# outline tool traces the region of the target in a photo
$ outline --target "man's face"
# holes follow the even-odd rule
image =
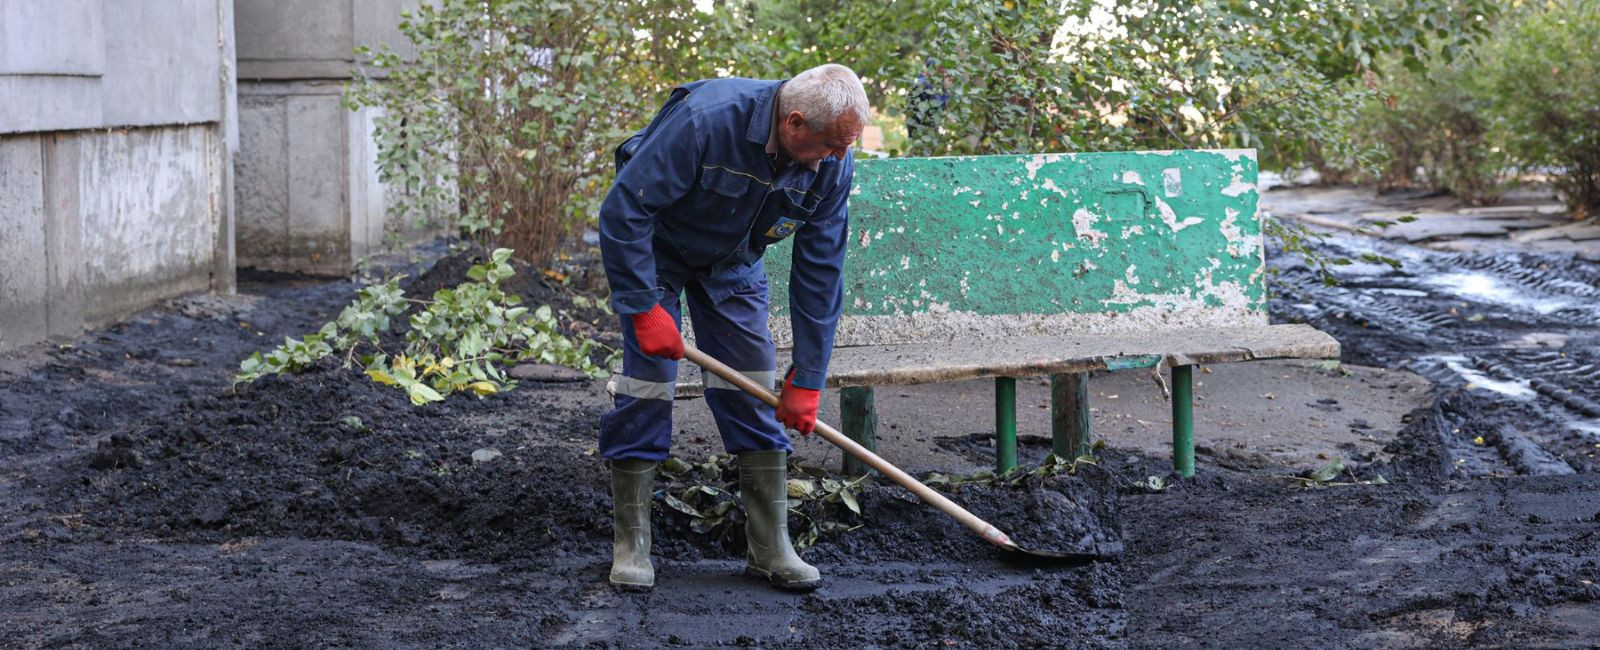
[[[787,158],[802,164],[809,164],[831,156],[841,159],[847,155],[848,147],[858,139],[864,126],[853,114],[847,112],[822,131],[812,131],[801,112],[791,111],[779,121],[779,149]]]

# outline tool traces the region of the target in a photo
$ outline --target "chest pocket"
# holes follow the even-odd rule
[[[761,244],[768,245],[787,238],[805,226],[812,218],[818,202],[812,193],[801,190],[782,188],[773,191],[768,199],[766,209],[756,225]]]
[[[702,189],[707,190],[728,198],[742,198],[749,192],[752,180],[749,176],[741,174],[719,167],[707,167],[702,170],[700,184]]]

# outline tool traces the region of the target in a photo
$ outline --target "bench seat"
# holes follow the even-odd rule
[[[844,347],[834,349],[828,380],[829,387],[909,385],[994,377],[1026,377],[1107,369],[1114,370],[1145,367],[1227,363],[1279,358],[1336,359],[1340,354],[1340,345],[1333,337],[1305,324],[1251,326],[1154,331],[1135,333],[1032,336],[974,342],[946,342]],[[704,393],[699,371],[693,364],[682,363],[676,395],[681,399],[699,397]],[[787,350],[779,350],[778,372],[788,367]]]

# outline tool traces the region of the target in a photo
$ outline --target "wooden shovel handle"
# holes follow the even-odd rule
[[[820,420],[815,423],[815,432],[825,440],[864,462],[872,468],[980,535],[987,541],[1008,550],[1018,550],[1006,534],[846,436]],[[685,343],[686,358],[712,373],[776,408],[779,403],[779,396],[761,385],[706,354],[690,344]]]

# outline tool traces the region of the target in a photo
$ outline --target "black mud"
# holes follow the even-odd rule
[[[1199,477],[1174,481],[1165,461],[1108,449],[1094,465],[1020,489],[966,484],[950,495],[1033,546],[1122,545],[1122,561],[1066,567],[1009,562],[986,542],[896,486],[871,481],[858,497],[862,513],[802,553],[824,570],[826,585],[812,594],[789,594],[743,576],[738,540],[701,534],[657,505],[657,590],[623,595],[608,588],[609,500],[605,470],[593,451],[596,419],[608,401],[600,383],[524,383],[515,391],[483,400],[459,395],[422,409],[333,365],[232,390],[229,380],[239,357],[332,318],[356,285],[281,279],[245,285],[241,297],[182,299],[62,347],[39,347],[0,362],[0,647],[709,647],[1287,647],[1584,647],[1600,639],[1600,486],[1577,398],[1595,400],[1589,303],[1542,313],[1460,299],[1323,289],[1288,266],[1283,277],[1307,298],[1275,301],[1283,318],[1309,320],[1340,336],[1353,360],[1418,368],[1441,381],[1440,401],[1415,413],[1383,457],[1354,463],[1349,477],[1369,483],[1309,489],[1263,470],[1224,467],[1203,456]],[[1484,361],[1484,376],[1529,379],[1527,400],[1483,390],[1432,356],[1444,351]],[[546,278],[518,292],[560,304],[603,335],[606,319],[571,298],[584,283]],[[1553,260],[1528,290],[1557,294],[1600,274],[1573,260]],[[1416,252],[1438,274],[1460,267],[1517,279],[1489,261]],[[1425,274],[1375,271],[1360,282],[1431,293]],[[1531,333],[1561,334],[1561,347],[1504,348]],[[956,460],[982,445],[945,450]]]

